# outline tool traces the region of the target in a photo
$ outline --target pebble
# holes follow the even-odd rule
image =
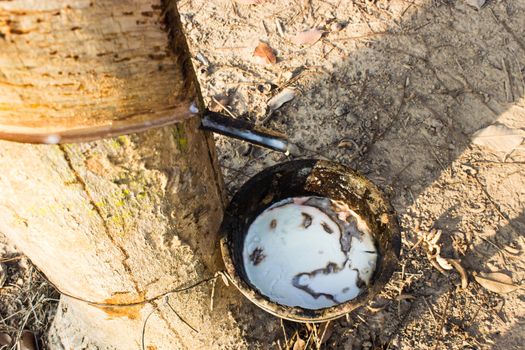
[[[340,22],[335,22],[331,24],[330,29],[333,32],[337,32],[343,29],[344,27],[344,25]]]

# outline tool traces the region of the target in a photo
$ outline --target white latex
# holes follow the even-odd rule
[[[347,252],[343,251],[340,241],[341,233],[340,227],[322,209],[304,204],[310,197],[293,198],[293,202],[283,205],[287,200],[274,204],[258,216],[250,226],[244,243],[243,260],[247,275],[252,284],[265,296],[282,305],[302,307],[308,309],[316,309],[328,307],[353,299],[361,293],[362,289],[358,287],[358,271],[361,281],[368,284],[375,268],[377,257],[377,253],[372,236],[365,222],[346,206],[338,205],[336,212],[341,220],[351,215],[358,219],[359,237],[351,237],[351,249]],[[333,202],[324,198],[322,207],[334,207]],[[331,262],[333,269],[327,268]]]

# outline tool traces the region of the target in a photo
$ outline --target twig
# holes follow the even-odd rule
[[[501,60],[502,61],[502,65],[505,75],[505,86],[507,102],[513,102],[514,98],[512,88],[512,82],[511,77],[508,66],[506,61],[503,57]]]
[[[214,303],[215,290],[216,286],[217,279],[214,279],[212,283],[212,286],[210,298],[210,311],[213,311]]]
[[[237,116],[236,116],[225,106],[218,100],[214,97],[212,97],[212,100],[220,106],[221,108],[222,109],[232,117],[232,118],[237,119]]]
[[[145,336],[146,326],[149,319],[152,314],[156,311],[157,307],[155,306],[153,309],[148,315],[144,321],[142,331],[141,342],[142,350],[146,350],[145,345]]]
[[[321,347],[323,340],[325,336],[327,330],[329,326],[331,321],[330,320],[326,322],[322,333],[321,336],[320,340],[319,341],[319,348]]]
[[[2,263],[18,260],[22,258],[23,256],[24,255],[20,255],[16,256],[9,258],[0,259],[0,263]]]
[[[433,146],[428,139],[424,134],[421,134],[423,137],[427,142],[430,147],[430,150],[435,159],[442,169],[444,173],[445,171],[446,173],[446,168],[439,158],[437,154],[435,152],[433,148]]]
[[[310,342],[313,332],[309,332],[309,337],[308,337],[304,348],[307,349],[308,349],[308,346]],[[313,324],[314,329],[315,328],[315,324]]]
[[[430,304],[428,302],[424,296],[423,295],[423,299],[429,310],[433,320],[434,320],[435,325],[438,326],[438,322],[435,316]]]
[[[415,5],[415,2],[413,1],[408,3],[410,4],[404,9],[399,17],[399,18],[403,18],[406,13],[411,7]]]
[[[446,314],[448,311],[449,304],[451,292],[450,294],[450,290],[447,295],[446,303],[441,316],[441,322],[439,327],[437,330],[436,344],[435,345],[434,350],[436,350],[438,347],[439,342],[442,337],[442,333],[441,330],[443,329],[446,319]]]
[[[284,335],[285,343],[286,348],[288,348],[288,339],[286,331],[284,325],[282,317],[280,320],[280,324]]]
[[[356,40],[368,38],[373,36],[382,35],[386,35],[390,34],[390,33],[386,31],[382,31],[380,32],[375,32],[369,33],[362,35],[349,37],[335,38],[331,40],[334,41],[341,41]]]
[[[169,302],[169,296],[166,296],[166,303],[168,306],[176,315],[181,321],[194,331],[194,332],[198,333],[200,332],[193,327],[177,312],[172,306]]]

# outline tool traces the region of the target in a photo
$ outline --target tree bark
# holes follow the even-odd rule
[[[213,312],[210,308],[213,281],[209,281],[184,292],[170,292],[206,279],[222,268],[217,233],[223,211],[222,183],[211,136],[200,130],[197,116],[174,125],[138,133],[89,142],[55,145],[34,145],[0,141],[0,230],[19,247],[61,292],[70,296],[62,296],[49,338],[51,349],[154,349],[200,349],[269,348],[278,323],[248,302],[236,290],[224,288],[218,281]],[[0,3],[0,126],[18,120],[29,134],[35,126],[40,136],[80,125],[82,130],[95,130],[109,120],[109,127],[123,119],[127,125],[147,125],[160,114],[169,115],[185,101],[199,99],[191,69],[177,52],[186,49],[173,41],[173,31],[162,29],[161,12],[175,20],[174,1],[133,0],[119,1],[26,1]],[[46,130],[47,121],[59,129]],[[69,84],[79,84],[84,87],[77,91]],[[37,53],[42,50],[51,50],[45,57]],[[103,136],[95,131],[87,139]]]
[[[133,135],[87,143],[51,146],[0,142],[0,231],[7,235],[61,291],[84,301],[62,297],[51,338],[52,348],[88,348],[89,343],[103,349],[140,349],[143,324],[148,315],[155,310],[147,322],[144,344],[152,349],[238,348],[243,346],[242,328],[255,323],[242,313],[252,314],[254,319],[266,317],[249,305],[232,290],[217,291],[214,311],[210,312],[211,281],[186,292],[176,293],[149,302],[128,307],[93,306],[85,301],[107,304],[125,304],[142,302],[210,277],[220,266],[216,234],[222,215],[221,181],[216,169],[213,147],[205,134],[198,130],[198,120],[192,120],[177,125]],[[172,309],[199,332],[194,332]]]

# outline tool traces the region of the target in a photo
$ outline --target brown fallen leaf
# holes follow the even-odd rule
[[[404,293],[406,294],[401,294],[396,297],[395,299],[396,301],[409,300],[414,299],[416,298],[413,295],[409,294]]]
[[[5,345],[6,347],[11,345],[12,339],[7,333],[0,333],[0,348],[3,348]]]
[[[453,268],[453,266],[449,263],[448,259],[444,258],[439,255],[438,254],[435,258],[437,263],[445,270],[452,270]]]
[[[500,272],[494,272],[492,273],[479,273],[481,274],[474,273],[473,275],[475,279],[481,286],[490,291],[497,293],[503,294],[512,292],[520,288],[512,282],[512,278],[505,274]]]
[[[324,32],[317,29],[311,29],[301,32],[297,33],[291,38],[292,42],[298,45],[305,45],[312,44],[316,42],[322,37],[323,33]]]
[[[35,334],[29,331],[23,331],[23,332],[18,343],[17,349],[22,350],[38,350]]]
[[[299,337],[298,337],[294,344],[293,349],[294,350],[304,350],[306,346],[306,342]]]
[[[268,44],[261,42],[255,49],[253,55],[254,57],[258,57],[262,58],[263,62],[269,64],[275,64],[277,61],[276,57],[272,49]]]

